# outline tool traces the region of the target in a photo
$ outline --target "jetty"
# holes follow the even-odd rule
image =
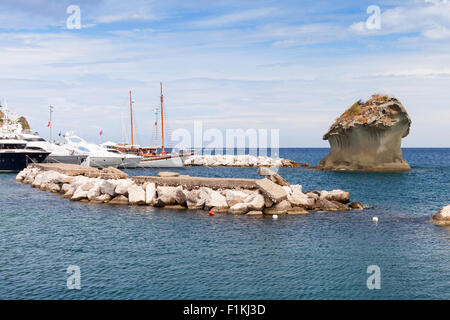
[[[295,161],[283,158],[273,158],[266,156],[256,156],[246,154],[248,155],[193,155],[187,158],[184,162],[184,166],[201,166],[224,167],[309,167],[309,163],[299,163]]]
[[[62,198],[85,202],[124,205],[143,205],[171,209],[183,209],[204,210],[208,212],[219,213],[257,215],[306,214],[312,212],[345,211],[365,208],[358,202],[350,202],[350,193],[342,190],[317,190],[303,191],[302,185],[292,185],[277,173],[265,167],[258,168],[259,179],[194,177],[173,172],[159,172],[157,176],[136,176],[131,178],[123,171],[113,168],[97,169],[75,165],[53,164],[31,164],[16,175],[16,181],[44,191],[60,194]]]

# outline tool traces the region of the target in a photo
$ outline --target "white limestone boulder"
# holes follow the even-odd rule
[[[443,207],[440,211],[433,216],[432,221],[436,224],[445,226],[450,225],[450,205]]]
[[[249,204],[247,203],[238,203],[230,207],[228,212],[232,214],[245,214],[250,211]]]
[[[177,187],[163,186],[159,186],[156,188],[157,194],[157,198],[156,205],[159,206],[174,205],[177,203],[176,200],[176,195]]]
[[[118,179],[120,180],[115,180],[117,181],[117,185],[115,189],[115,194],[127,196],[128,194],[128,188],[132,186],[135,183],[130,179]]]
[[[228,206],[231,207],[238,203],[243,203],[244,201],[248,196],[248,194],[244,192],[240,191],[232,190],[227,190],[225,195],[227,203]]]
[[[189,209],[203,209],[206,199],[200,197],[200,191],[198,190],[191,190],[186,192],[186,204]]]
[[[137,185],[133,185],[128,188],[128,194],[129,204],[134,205],[141,205],[146,203],[146,193],[142,187]]]
[[[101,194],[106,194],[112,197],[116,194],[115,191],[117,184],[118,183],[114,182],[118,180],[102,180],[102,182],[100,184],[100,190]]]
[[[253,193],[246,198],[244,199],[244,203],[247,203],[250,210],[260,211],[261,210],[264,208],[265,204],[264,196],[261,194],[259,190]]]
[[[350,200],[350,193],[345,191],[337,189],[339,190],[326,191],[324,190],[320,192],[320,199],[325,199],[331,201],[336,201],[344,204],[349,202]]]
[[[226,198],[217,191],[211,190],[208,194],[208,195],[205,201],[205,209],[208,209],[213,207],[220,208],[228,208],[228,206]]]
[[[31,184],[34,187],[38,188],[40,187],[42,183],[43,175],[44,174],[40,173],[38,174],[37,174]]]
[[[155,183],[148,183],[146,186],[145,190],[146,194],[146,199],[145,201],[147,205],[154,205],[156,201],[156,187]]]

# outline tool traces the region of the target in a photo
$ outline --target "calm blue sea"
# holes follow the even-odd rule
[[[146,207],[131,207],[89,204],[69,201],[15,182],[13,174],[0,174],[0,299],[450,299],[450,228],[437,227],[428,221],[442,206],[450,204],[450,149],[406,149],[403,156],[413,168],[409,173],[342,173],[314,171],[301,168],[284,168],[279,171],[291,184],[302,184],[305,189],[342,189],[350,191],[352,200],[361,202],[373,208],[362,211],[311,214],[304,216],[281,216],[277,221],[270,218],[224,215],[207,216],[206,212],[163,210]],[[217,168],[191,167],[177,170],[189,175],[227,177],[257,177],[255,168]],[[302,162],[315,164],[328,153],[328,149],[281,149],[280,156]],[[79,265],[81,272],[81,290],[68,290],[66,285],[68,265]],[[366,285],[369,265],[378,265],[381,271],[381,290],[369,290]],[[129,175],[154,175],[156,170],[128,170]],[[372,216],[380,217],[377,224],[372,222]]]

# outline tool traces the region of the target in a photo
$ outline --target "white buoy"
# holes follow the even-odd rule
[[[378,217],[373,217],[372,220],[374,222],[378,222]]]
[[[272,215],[273,220],[274,219],[278,219],[278,215]]]

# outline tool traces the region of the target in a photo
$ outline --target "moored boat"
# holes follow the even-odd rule
[[[22,170],[27,167],[31,163],[39,163],[43,162],[50,153],[42,149],[26,149],[26,141],[22,140],[17,136],[0,136],[0,172],[18,172]]]
[[[0,172],[17,172],[23,170],[29,163],[38,163],[43,162],[50,153],[40,148],[27,148],[27,141],[23,140],[19,134],[23,131],[23,129],[19,121],[12,116],[11,116],[6,104],[5,102],[5,108],[2,113],[3,113],[0,129]]]
[[[184,161],[190,156],[195,153],[190,151],[186,152],[169,152],[165,150],[164,141],[164,115],[163,100],[162,83],[160,83],[161,96],[160,97],[161,105],[160,103],[161,117],[161,146],[149,147],[141,147],[134,144],[133,123],[133,105],[132,94],[130,90],[130,109],[131,131],[131,144],[119,144],[114,146],[115,149],[126,154],[133,154],[142,157],[138,166],[142,168],[175,167],[180,167],[184,166]],[[155,120],[155,126],[157,123]]]
[[[83,165],[98,168],[114,167],[116,168],[120,166],[125,158],[125,155],[121,153],[115,153],[109,152],[103,148],[95,144],[86,142],[85,140],[75,135],[71,132],[64,134],[66,141],[64,148],[74,152],[87,153],[88,155],[87,159],[81,164]]]

